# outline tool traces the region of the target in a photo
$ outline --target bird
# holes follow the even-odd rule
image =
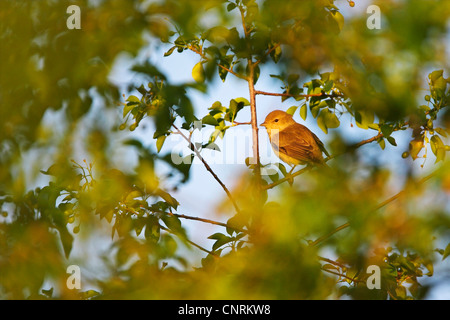
[[[264,122],[260,125],[266,128],[273,150],[280,159],[289,165],[293,166],[291,172],[298,165],[311,165],[326,166],[322,153],[330,157],[322,141],[311,131],[305,126],[295,121],[291,115],[281,110],[274,110],[267,115]]]

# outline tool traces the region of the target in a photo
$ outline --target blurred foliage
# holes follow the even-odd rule
[[[423,277],[436,277],[433,270],[450,255],[448,198],[450,173],[446,155],[450,130],[450,81],[448,63],[448,23],[450,8],[449,1],[374,1],[381,9],[381,30],[371,30],[366,27],[367,15],[355,13],[358,1],[313,0],[309,1],[242,0],[174,1],[71,1],[81,8],[81,30],[69,30],[66,25],[68,4],[60,1],[20,1],[4,0],[0,2],[0,122],[0,297],[10,299],[38,298],[85,299],[99,298],[136,299],[319,299],[347,297],[354,299],[422,299],[433,287],[422,282]],[[306,167],[291,174],[281,162],[277,173],[260,175],[264,167],[256,153],[245,161],[249,170],[241,175],[237,169],[231,191],[201,155],[205,148],[221,152],[215,142],[239,125],[250,125],[257,134],[256,96],[278,96],[289,113],[315,122],[324,133],[330,135],[329,171]],[[138,62],[129,70],[148,80],[125,93],[110,82],[109,74],[119,54],[136,55],[149,45],[147,38],[165,48],[164,57],[192,52],[198,59],[189,71],[193,81],[175,84],[151,61]],[[226,223],[183,213],[173,191],[189,183],[193,158],[197,157],[225,192],[226,199],[219,209],[228,216]],[[213,81],[219,78],[226,86],[228,77],[236,77],[249,87],[226,104],[219,96],[205,114],[197,115],[190,93],[211,93]],[[73,257],[74,247],[99,246],[106,233],[112,243],[97,265],[87,267],[92,257]],[[192,241],[192,233],[183,222],[188,220],[217,226],[218,230],[205,239],[206,246]],[[87,279],[82,271],[82,289],[73,291],[66,286],[67,268],[70,263],[93,269]],[[370,143],[378,143],[380,154],[389,152],[391,160],[407,170],[400,172],[376,161],[364,161]],[[162,151],[168,136],[181,135],[191,153],[181,159]],[[155,146],[149,147],[135,137],[117,141],[117,135],[125,136],[151,119]],[[121,166],[113,161],[113,150],[126,146],[126,155],[138,155],[135,166]],[[380,267],[381,289],[367,288],[371,264]],[[272,92],[258,91],[255,87],[262,76],[280,83]],[[215,129],[206,141],[194,141],[193,132],[209,126]],[[367,138],[355,142],[345,140],[344,129],[351,128]],[[119,104],[122,120],[109,127],[107,117]],[[252,119],[245,123],[236,121],[237,113],[247,108],[252,110]],[[399,148],[402,131],[410,135],[408,151]],[[350,15],[345,19],[337,5],[345,6]],[[93,110],[95,98],[100,100],[99,111]],[[424,174],[426,160],[432,171]]]

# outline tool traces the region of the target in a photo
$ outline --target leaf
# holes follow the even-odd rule
[[[409,148],[412,159],[414,160],[417,158],[419,153],[422,149],[424,145],[424,144],[423,140],[414,140],[409,143]]]
[[[324,119],[325,117],[323,116],[324,112],[321,112],[317,118],[317,124],[322,131],[324,131],[325,134],[328,134],[328,129]]]
[[[220,149],[219,147],[216,143],[212,142],[210,143],[204,144],[202,147],[206,149],[214,150],[215,151],[219,151],[220,153]]]
[[[216,240],[212,247],[213,252],[214,251],[222,246],[227,243],[233,240],[230,236],[225,235],[221,233],[216,233],[212,235],[207,238]]]
[[[67,258],[69,258],[70,252],[71,252],[74,238],[73,237],[68,230],[66,225],[57,225],[56,228],[57,228],[59,232],[62,245],[64,250],[65,256]]]
[[[391,145],[396,146],[397,146],[397,144],[395,140],[392,136],[390,136],[386,137],[386,138]]]
[[[324,86],[323,91],[326,92],[330,91],[333,87],[334,82],[331,80],[330,80],[326,82]]]
[[[164,57],[170,56],[177,47],[178,46],[175,46],[171,47],[168,51],[164,53]]]
[[[127,115],[135,106],[134,104],[128,104],[124,106],[123,114],[123,118],[125,118]]]
[[[340,123],[339,119],[337,117],[334,112],[330,111],[327,107],[325,109],[321,111],[317,119],[317,123],[320,128],[327,134],[328,132],[328,128],[335,128],[339,127]]]
[[[151,215],[147,217],[145,227],[145,231],[144,233],[145,239],[149,240],[155,243],[159,241],[160,237],[160,229],[159,220],[156,216]]]
[[[448,244],[444,250],[442,258],[442,260],[445,260],[450,254],[450,243],[448,243]]]
[[[442,77],[443,77],[443,70],[438,70],[431,72],[428,76],[431,81],[432,86],[433,85],[435,81]]]
[[[355,112],[355,117],[356,125],[360,128],[364,129],[368,129],[369,127],[369,125],[373,124],[374,120],[374,113],[370,111],[364,111],[360,110]]]
[[[280,60],[282,53],[281,45],[278,45],[275,49],[270,52],[270,55],[275,64],[276,63]]]
[[[133,95],[130,95],[126,100],[127,102],[131,102],[133,104],[138,104],[140,103],[140,99],[137,97]]]
[[[331,12],[331,13],[333,17],[337,23],[339,27],[339,30],[343,30],[342,29],[344,25],[345,20],[342,14],[338,11],[333,11],[335,12]]]
[[[168,214],[162,216],[161,219],[167,227],[168,228],[172,231],[180,235],[184,235],[185,233],[180,220],[179,218],[173,215]]]
[[[172,207],[176,209],[178,207],[179,203],[175,198],[170,195],[170,194],[163,190],[158,188],[155,192],[158,196],[159,196],[164,200]]]
[[[430,140],[430,143],[432,151],[435,155],[436,156],[436,160],[435,163],[440,162],[438,161],[444,160],[445,156],[445,146],[441,139],[438,135],[433,135]]]
[[[328,128],[338,128],[340,124],[340,122],[335,113],[326,108],[320,113],[324,113],[325,123]]]
[[[307,108],[306,104],[303,104],[300,108],[300,115],[303,120],[306,120],[307,116]]]
[[[157,152],[159,153],[165,141],[167,136],[165,135],[163,135],[158,137],[156,142]]]
[[[203,83],[205,79],[205,75],[203,67],[202,62],[199,62],[193,67],[192,72],[192,78],[198,83]]]
[[[228,12],[231,11],[236,8],[236,4],[234,3],[229,3],[227,6],[227,10]]]
[[[287,109],[286,113],[291,114],[289,115],[294,115],[295,111],[297,110],[298,106],[291,106],[291,107]]]
[[[215,126],[218,126],[219,124],[219,123],[215,117],[211,115],[207,115],[201,119],[202,123],[203,124]]]
[[[250,104],[250,103],[247,99],[242,97],[237,97],[239,98],[234,98],[234,99],[238,104],[242,104],[242,106],[249,106]]]

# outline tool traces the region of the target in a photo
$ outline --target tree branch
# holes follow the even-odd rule
[[[229,226],[228,224],[212,220],[203,218],[190,216],[182,214],[170,213],[164,213],[175,216],[179,218],[187,219],[190,220],[194,220],[203,222],[215,225],[217,225],[225,227],[230,228],[243,233],[247,233],[247,231],[236,227]]]
[[[270,189],[284,182],[292,179],[292,178],[304,173],[313,169],[313,166],[307,166],[291,174],[289,174],[283,178],[273,183],[267,185],[262,188],[264,189]],[[383,137],[383,133],[380,133],[375,136],[371,138],[362,141],[353,145],[349,146],[349,147],[346,151],[332,155],[323,160],[326,162],[338,156],[343,154],[349,150],[352,150],[360,147],[364,145],[375,141]]]
[[[254,63],[255,66],[262,62],[262,59],[267,56],[273,51],[281,45],[282,44],[278,43],[275,45],[266,52],[263,57],[258,60]],[[261,90],[260,92],[262,92]]]
[[[224,66],[218,63],[216,63],[217,66],[222,69],[228,72],[241,79],[246,79],[246,77],[237,73],[231,69]],[[185,47],[198,54],[204,59],[208,61],[211,61],[211,59],[209,58],[203,53],[192,46],[187,46]]]
[[[293,98],[300,97],[306,98],[318,96],[327,97],[335,97],[340,95],[332,94],[319,93],[313,94],[295,94],[297,95],[286,93],[277,93],[267,92],[258,90],[254,92],[256,93],[255,94],[261,95],[289,97],[295,97]]]
[[[239,214],[240,210],[236,202],[228,189],[225,185],[215,173],[201,155],[197,148],[196,147],[190,140],[190,139],[179,130],[178,127],[173,124],[171,125],[176,129],[178,134],[179,134],[188,142],[189,146],[191,149],[201,161],[205,167],[211,174],[214,178],[220,185],[226,193],[228,197]]]
[[[326,240],[336,233],[350,226],[350,222],[347,222],[338,227],[328,234],[324,236],[320,237],[314,241],[309,243],[310,246],[315,246],[322,242]],[[404,189],[393,196],[382,202],[375,207],[371,210],[368,212],[370,213],[374,212],[378,210],[397,199],[405,194],[406,190]],[[427,176],[423,178],[416,183],[416,185],[419,185],[424,183],[436,175],[436,174],[439,169],[437,169]]]
[[[187,238],[184,238],[183,236],[183,240],[194,246],[203,251],[209,254],[210,254],[215,257],[218,257],[218,255],[212,251],[210,251],[206,249],[192,241]],[[177,236],[179,236],[178,234],[165,227],[160,224],[159,223],[159,227],[163,230],[169,233],[173,234]]]

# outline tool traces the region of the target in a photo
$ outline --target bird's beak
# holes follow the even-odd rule
[[[263,122],[263,123],[259,125],[265,127],[267,126],[266,122]]]

